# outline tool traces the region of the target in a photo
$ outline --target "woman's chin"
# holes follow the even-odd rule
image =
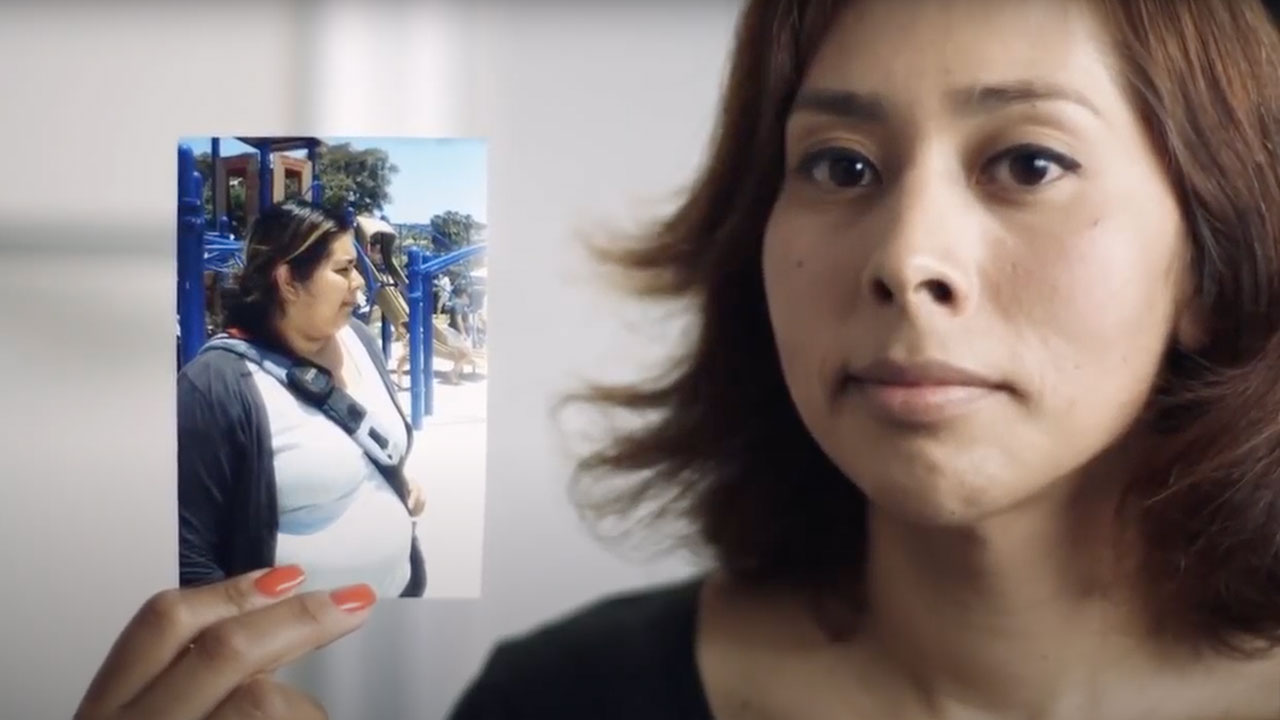
[[[921,462],[911,467],[896,463],[892,466],[851,476],[859,478],[856,483],[876,511],[915,524],[952,528],[977,525],[991,518],[1016,509],[1047,489],[1047,484],[1028,483],[1025,477],[976,468],[950,467]]]

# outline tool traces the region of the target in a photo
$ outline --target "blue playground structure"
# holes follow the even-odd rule
[[[207,340],[205,277],[211,271],[220,280],[238,271],[244,264],[244,241],[231,233],[230,224],[218,199],[221,193],[214,191],[216,225],[205,212],[203,197],[206,180],[197,169],[195,152],[189,145],[181,144],[178,149],[177,286],[178,369],[194,358]],[[347,219],[357,230],[358,265],[366,284],[365,302],[355,313],[366,324],[384,288],[396,290],[407,306],[406,340],[409,347],[411,418],[414,429],[422,429],[424,416],[433,414],[433,340],[434,334],[432,290],[436,274],[487,251],[486,244],[477,244],[440,256],[427,256],[419,247],[408,247],[408,273],[398,266],[395,232],[381,233],[380,268],[369,258],[367,246],[374,240],[360,231],[354,209],[348,208]],[[270,207],[275,201],[273,190],[273,156],[277,153],[305,148],[313,179],[317,176],[318,151],[324,144],[319,138],[285,137],[244,137],[236,139],[254,149],[258,154],[256,207],[260,210]],[[384,358],[389,362],[396,318],[388,316],[388,307],[381,307],[381,335]],[[219,137],[210,139],[213,173],[217,182],[221,146]],[[317,179],[309,186],[311,202],[320,203],[324,191]]]

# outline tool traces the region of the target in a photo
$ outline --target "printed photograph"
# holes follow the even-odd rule
[[[295,586],[311,591],[367,582],[381,597],[475,598],[480,592],[484,508],[487,383],[486,143],[478,138],[183,137],[178,142],[176,251],[177,277],[176,342],[180,585],[192,587],[274,565],[295,567]]]

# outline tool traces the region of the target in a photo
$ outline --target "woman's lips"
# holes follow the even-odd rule
[[[1006,388],[996,381],[978,372],[959,366],[935,360],[908,362],[881,360],[854,370],[848,379],[848,388],[857,397],[864,399],[875,413],[892,422],[916,425],[937,423],[958,417],[972,409],[980,402],[1006,392]]]

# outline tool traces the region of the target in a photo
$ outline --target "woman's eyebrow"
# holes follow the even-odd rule
[[[1048,101],[1070,102],[1100,116],[1099,110],[1083,93],[1058,83],[1036,79],[1015,80],[966,86],[952,90],[948,94],[952,106],[964,114],[995,112],[1016,105]],[[791,112],[818,114],[856,124],[882,124],[888,120],[888,102],[882,95],[857,91],[816,88],[799,91]]]
[[[977,111],[989,111],[1003,109],[1013,105],[1050,101],[1067,102],[1077,105],[1100,117],[1101,113],[1095,104],[1083,93],[1073,88],[1051,81],[1036,79],[1022,79],[1011,81],[976,85],[951,91],[953,104],[959,108]]]

